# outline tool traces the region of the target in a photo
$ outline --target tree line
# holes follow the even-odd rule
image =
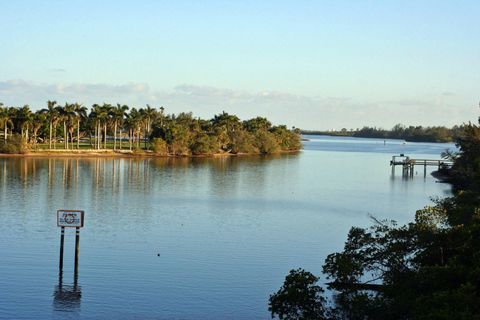
[[[60,105],[55,101],[48,101],[46,108],[33,112],[28,105],[21,107],[5,106],[0,102],[0,127],[3,137],[0,147],[0,153],[20,153],[30,149],[70,150],[79,149],[100,149],[143,151],[149,150],[164,155],[196,155],[222,153],[272,153],[280,151],[294,151],[302,148],[299,130],[290,130],[284,125],[273,126],[266,118],[260,117],[242,121],[236,116],[224,112],[209,120],[194,117],[192,113],[166,114],[163,106],[157,109],[148,105],[144,108],[134,108],[121,104],[93,104],[90,109],[78,103],[67,103]]]
[[[480,319],[480,126],[469,123],[462,127],[457,138],[458,153],[448,153],[443,156],[455,161],[451,169],[442,169],[445,180],[451,184],[453,195],[444,199],[437,199],[434,205],[417,211],[413,222],[399,227],[394,221],[386,221],[373,218],[375,224],[368,228],[351,227],[342,251],[328,255],[323,266],[323,274],[327,277],[326,287],[332,291],[332,299],[329,303],[317,276],[302,269],[291,270],[280,290],[270,296],[269,306],[272,316],[284,319]]]
[[[412,142],[454,142],[459,136],[463,129],[463,125],[461,126],[456,125],[451,128],[440,126],[425,127],[421,126],[405,126],[401,124],[396,124],[392,129],[386,130],[381,128],[364,126],[363,128],[351,129],[342,128],[341,130],[321,131],[315,131],[303,130],[302,134],[317,134],[335,136],[343,136],[367,138],[390,139],[400,139]]]

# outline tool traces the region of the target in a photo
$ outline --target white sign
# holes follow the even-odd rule
[[[84,225],[84,211],[80,210],[57,210],[57,226],[60,227],[83,227]]]

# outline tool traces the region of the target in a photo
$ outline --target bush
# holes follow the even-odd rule
[[[4,141],[0,142],[0,153],[7,154],[21,154],[26,152],[27,148],[26,143],[24,143],[22,138],[18,135],[14,135],[9,138],[6,144]]]
[[[216,153],[218,148],[218,142],[215,136],[212,136],[204,134],[199,134],[201,135],[198,135],[193,143],[190,147],[191,151],[194,155],[200,155],[204,154],[209,155]]]
[[[271,312],[272,318],[276,316],[280,319],[299,320],[304,319],[315,320],[328,319],[325,297],[323,297],[324,290],[317,284],[319,279],[311,273],[302,269],[290,270],[289,276],[287,275],[283,285],[276,293],[270,296],[269,301],[269,311]]]
[[[257,153],[260,151],[254,146],[255,140],[255,138],[252,133],[249,132],[244,130],[238,130],[235,135],[233,140],[232,149],[232,153]]]
[[[154,138],[153,141],[152,145],[152,149],[156,154],[163,155],[168,155],[168,147],[166,141],[161,138]]]
[[[265,130],[258,130],[255,134],[256,138],[255,142],[255,146],[261,153],[265,154],[274,153],[278,151],[279,150],[279,146],[275,137],[273,134]]]

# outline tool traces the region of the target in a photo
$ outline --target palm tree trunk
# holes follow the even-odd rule
[[[68,149],[68,140],[67,136],[66,123],[67,122],[63,121],[64,131],[64,149]]]
[[[97,134],[98,134],[97,139],[97,149],[100,149],[101,137],[101,126],[100,121],[98,121],[97,126],[98,127]]]
[[[96,141],[97,137],[97,126],[95,123],[94,130],[94,148],[96,148],[97,140]]]
[[[114,126],[114,150],[116,150],[116,145],[117,135],[116,137],[117,131],[117,121],[115,121]]]
[[[56,149],[56,125],[57,125],[55,122],[54,129],[54,133],[55,137],[54,138],[54,144],[53,142],[54,146],[54,149]]]
[[[120,134],[119,147],[120,151],[122,148],[122,137],[123,131],[124,130],[120,129]]]
[[[144,133],[143,137],[144,143],[144,147],[146,150],[146,136],[148,128],[148,120],[147,118],[147,122],[146,124]]]
[[[140,138],[140,127],[138,127],[137,132],[137,149],[139,148]]]
[[[129,129],[129,149],[132,150],[132,129]]]
[[[104,126],[104,149],[107,149],[107,124],[105,121]]]
[[[49,149],[53,148],[52,147],[52,121],[50,121],[49,132]]]

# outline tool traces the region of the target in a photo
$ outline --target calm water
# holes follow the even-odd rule
[[[389,163],[392,155],[402,153],[417,157],[437,158],[450,144],[403,143],[400,141],[306,136],[305,150],[298,154],[267,157],[237,157],[206,159],[152,159],[0,158],[0,319],[25,319],[45,318],[64,319],[270,319],[267,309],[268,296],[279,288],[290,269],[301,267],[318,274],[327,254],[341,249],[351,225],[366,226],[371,223],[369,215],[397,220],[402,223],[412,220],[416,210],[430,203],[430,197],[449,195],[449,185],[437,183],[429,174],[424,180],[422,168],[413,179],[402,179],[399,172],[392,178]],[[86,213],[85,227],[81,231],[81,248],[78,278],[73,280],[74,230],[67,230],[63,279],[58,275],[59,230],[56,226],[56,209],[83,209]]]

